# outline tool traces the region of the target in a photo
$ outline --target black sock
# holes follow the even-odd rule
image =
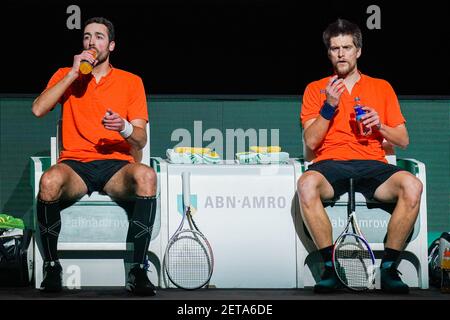
[[[382,268],[384,263],[390,263],[386,265],[386,267],[390,267],[391,264],[396,262],[400,255],[401,251],[396,250],[389,248],[386,247],[384,251],[384,254],[381,263]]]
[[[128,231],[127,242],[133,243],[134,254],[133,255],[133,263],[143,265],[145,261],[151,238],[152,231],[156,213],[156,196],[136,196],[136,199],[133,214]]]
[[[319,251],[326,266],[331,267],[332,265],[332,259],[333,245],[326,247],[319,250]]]
[[[43,251],[44,261],[52,261],[57,260],[57,243],[59,235],[61,228],[61,222],[59,200],[48,202],[42,200],[38,198],[37,201],[37,219],[39,226],[40,236],[42,243],[42,247]]]

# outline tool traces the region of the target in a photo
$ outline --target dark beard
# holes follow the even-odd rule
[[[349,67],[345,72],[340,72],[336,66],[334,69],[335,72],[338,76],[338,78],[345,78],[356,69],[356,63],[353,67]]]
[[[108,58],[110,54],[108,51],[105,55],[101,54],[97,57],[98,62],[96,66],[103,64]]]

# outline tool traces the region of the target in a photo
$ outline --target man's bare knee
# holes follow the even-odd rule
[[[157,177],[155,171],[151,168],[143,165],[136,168],[133,175],[136,185],[136,190],[139,195],[154,195],[156,189],[156,185]]]
[[[415,177],[408,177],[403,180],[401,186],[401,193],[400,195],[408,206],[410,208],[415,208],[419,204],[423,190],[423,185],[421,181],[417,178]]]
[[[320,181],[320,177],[314,174],[309,173],[305,173],[299,178],[297,185],[297,189],[299,196],[300,202],[305,206],[309,206],[315,201],[320,199],[319,187]]]
[[[39,199],[46,201],[53,201],[58,200],[60,196],[61,190],[64,180],[62,172],[56,168],[52,168],[44,173],[40,180]]]

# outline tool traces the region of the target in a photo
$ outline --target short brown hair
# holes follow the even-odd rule
[[[94,17],[85,21],[84,26],[85,29],[87,25],[94,23],[102,24],[106,26],[108,30],[108,32],[109,42],[114,41],[115,37],[114,24],[113,26],[112,22],[105,18],[101,17]]]
[[[330,39],[337,36],[342,35],[350,35],[353,37],[353,41],[354,45],[358,48],[362,48],[362,34],[360,28],[355,24],[347,20],[343,19],[338,19],[327,27],[323,33],[323,41],[327,49],[331,48],[330,47]]]

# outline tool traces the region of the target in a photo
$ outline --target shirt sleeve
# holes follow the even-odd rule
[[[318,117],[322,106],[323,102],[320,101],[320,91],[318,87],[315,82],[311,82],[306,88],[303,96],[301,110],[301,122],[303,126],[309,120]]]
[[[402,124],[406,122],[406,121],[401,111],[400,105],[397,97],[391,85],[387,82],[385,82],[385,89],[384,87],[385,95],[385,103],[386,111],[385,109],[386,119],[386,124],[390,127],[395,127]]]
[[[45,90],[46,90],[54,86],[55,85],[65,77],[68,72],[69,71],[63,68],[60,68],[55,72],[48,82]],[[62,104],[64,100],[64,95],[66,94],[64,94],[59,98],[58,103]],[[71,88],[67,89],[70,90],[70,89]]]
[[[130,90],[131,94],[130,97],[130,101],[127,114],[127,120],[130,121],[136,119],[145,119],[148,123],[148,116],[146,96],[144,86],[141,77],[136,77],[134,81],[132,81]]]

